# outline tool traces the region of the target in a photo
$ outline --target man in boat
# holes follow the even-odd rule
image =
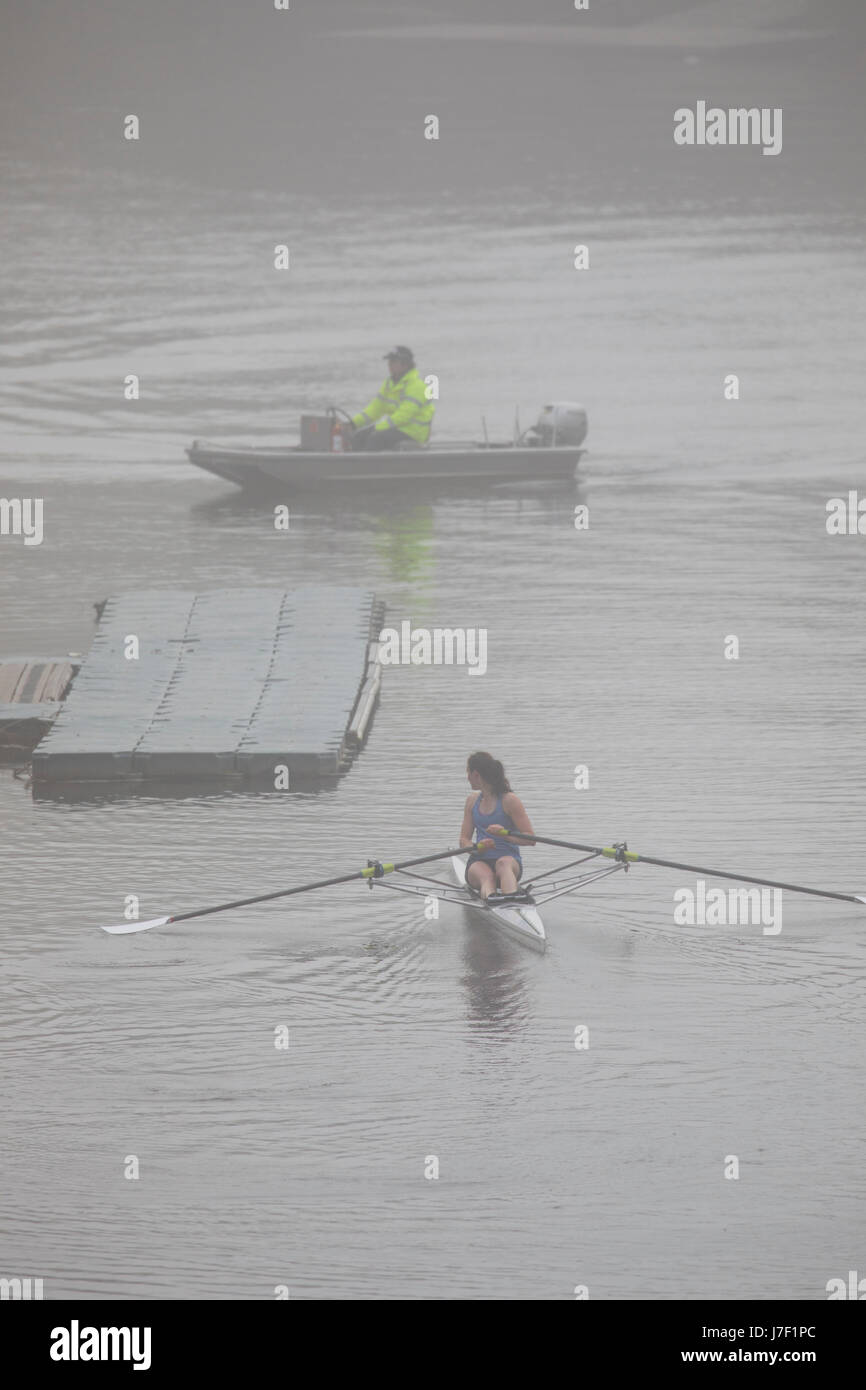
[[[412,350],[402,344],[385,353],[388,364],[389,374],[377,395],[364,410],[353,417],[354,432],[351,446],[353,450],[404,450],[422,448],[429,440],[434,410],[434,403],[427,399],[424,382],[416,368]]]
[[[488,753],[479,751],[471,755],[467,762],[467,775],[472,791],[465,804],[460,840],[461,848],[474,847],[467,860],[466,881],[487,903],[525,900],[527,896],[517,885],[524,866],[517,844],[501,838],[506,835],[518,835],[532,843],[532,827],[523,804],[512,790],[501,762]]]

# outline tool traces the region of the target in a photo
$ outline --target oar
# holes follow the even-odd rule
[[[456,855],[470,853],[474,846],[461,849],[450,849],[399,863],[386,863],[372,862],[365,868],[331,878],[224,903],[209,907],[144,921],[133,921],[101,928],[109,934],[130,934],[165,925],[266,901],[338,885],[359,879],[371,880],[392,872]]]
[[[506,837],[511,841],[533,842],[600,855],[626,863],[637,862],[693,873],[724,878],[821,897],[866,904],[866,896],[812,888],[729,871],[673,861],[640,854],[629,850],[623,845],[599,847],[536,835],[520,835],[515,831]]]

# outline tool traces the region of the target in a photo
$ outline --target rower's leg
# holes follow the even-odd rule
[[[496,862],[496,875],[499,891],[503,893],[516,893],[518,885],[518,872],[519,868],[518,861],[509,855],[500,857]]]
[[[480,892],[481,897],[486,901],[489,894],[495,890],[496,884],[495,876],[492,868],[488,863],[477,861],[469,865],[466,876],[470,885]]]

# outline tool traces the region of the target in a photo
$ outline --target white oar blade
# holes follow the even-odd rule
[[[865,904],[866,904],[866,896],[856,895],[855,895],[859,901]]]
[[[160,918],[143,921],[130,921],[117,925],[101,927],[103,931],[109,934],[127,934],[140,932],[165,925],[172,920],[170,916],[165,916]]]

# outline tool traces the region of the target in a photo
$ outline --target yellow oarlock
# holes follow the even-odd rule
[[[361,877],[365,878],[378,877],[383,874],[393,872],[396,867],[394,863],[377,863],[365,868],[360,871]]]

